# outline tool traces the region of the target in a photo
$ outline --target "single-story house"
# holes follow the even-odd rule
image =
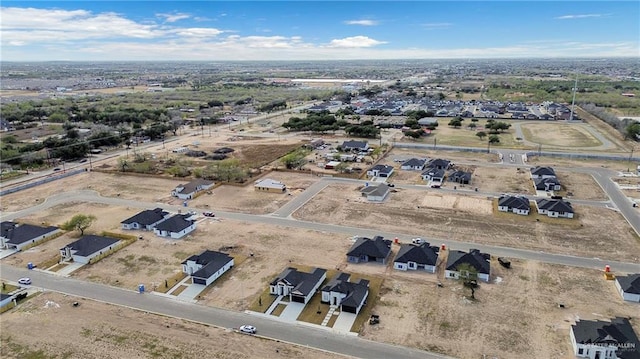
[[[361,279],[357,282],[349,282],[350,274],[338,272],[335,277],[331,279],[327,285],[322,288],[321,293],[321,302],[326,303],[332,306],[339,306],[340,311],[358,314],[363,306],[365,305],[367,297],[369,293],[369,280]]]
[[[182,184],[177,186],[172,192],[172,196],[185,200],[194,198],[197,192],[204,191],[209,189],[213,187],[215,183],[212,181],[201,179],[196,179],[186,184]]]
[[[311,139],[307,146],[311,148],[315,149],[325,144],[325,141],[321,138]]]
[[[488,283],[490,276],[490,255],[486,253],[482,253],[476,249],[472,249],[468,252],[459,251],[455,250],[451,250],[448,255],[447,263],[445,273],[446,278],[452,278],[457,279],[462,275],[464,276],[468,274],[459,272],[459,266],[465,263],[468,264],[477,271],[477,278]]]
[[[403,170],[419,170],[419,171],[423,170],[427,159],[424,159],[412,158],[402,163],[401,168]]]
[[[445,170],[449,169],[451,163],[449,160],[441,159],[430,159],[425,166],[426,167],[438,169]]]
[[[134,230],[139,229],[151,231],[156,225],[165,219],[169,216],[169,212],[165,211],[161,208],[156,208],[152,210],[145,210],[121,222],[122,226],[122,229],[129,230]]]
[[[539,191],[557,191],[561,190],[561,185],[558,179],[554,177],[555,178],[537,178],[533,180],[535,189]]]
[[[391,253],[391,240],[384,240],[382,236],[376,236],[372,239],[366,238],[358,238],[348,252],[347,255],[348,262],[354,263],[369,262],[375,262],[383,264],[386,264],[388,258]]]
[[[590,320],[580,320],[571,326],[570,337],[575,356],[579,358],[600,359],[636,359],[640,358],[640,342],[629,320],[630,319],[617,317],[610,321]]]
[[[198,255],[193,255],[183,262],[182,263],[182,271],[188,275],[191,276],[193,284],[199,284],[207,286],[212,283],[223,274],[234,266],[234,258],[225,253],[207,250]]]
[[[633,302],[640,303],[640,274],[632,274],[625,276],[616,276],[615,284],[623,299],[623,300]]]
[[[5,221],[0,224],[0,248],[5,248],[10,249],[21,250],[25,247],[42,241],[60,232],[60,228],[53,226],[43,227],[27,224],[20,224],[8,221]]]
[[[371,168],[367,171],[367,176],[372,177],[390,177],[394,170],[393,166],[387,165],[378,164]]]
[[[288,295],[291,302],[307,303],[326,278],[326,269],[314,268],[311,273],[300,272],[296,268],[288,267],[273,280],[270,284],[270,294],[281,296]]]
[[[425,117],[418,120],[418,124],[422,126],[437,126],[438,122],[439,121],[435,118],[429,117]]]
[[[368,185],[364,187],[360,190],[362,196],[366,197],[368,201],[377,202],[382,202],[390,192],[390,187],[385,183],[381,183],[376,185]]]
[[[63,261],[67,261],[73,259],[73,261],[77,263],[88,264],[92,258],[99,256],[115,248],[120,241],[119,239],[93,235],[84,235],[79,239],[71,243],[60,249],[60,253]]]
[[[574,211],[572,207],[570,202],[567,202],[560,199],[539,199],[535,202],[539,214],[545,214],[550,217],[556,218],[560,217],[565,218],[574,218]]]
[[[282,193],[286,191],[286,186],[284,183],[268,178],[255,181],[254,188],[257,191],[265,191],[269,192]]]
[[[2,308],[8,305],[13,301],[14,297],[14,295],[4,294],[5,293],[0,293],[0,308]]]
[[[537,166],[533,168],[531,168],[531,176],[533,179],[544,178],[556,178],[555,170],[551,167],[541,166]]]
[[[498,200],[498,210],[504,212],[510,212],[521,215],[529,215],[530,211],[530,202],[528,198],[523,196],[501,196]]]
[[[472,174],[469,172],[464,171],[460,170],[457,170],[448,175],[449,182],[450,181],[455,182],[461,184],[468,184],[470,183]]]
[[[439,249],[437,246],[432,246],[427,242],[418,245],[410,244],[402,244],[394,261],[394,269],[406,271],[409,270],[415,270],[422,269],[430,273],[435,273]]]
[[[155,234],[161,237],[169,237],[173,239],[178,239],[195,230],[196,228],[196,222],[190,219],[191,215],[178,214],[164,220],[156,225],[154,229]]]
[[[358,151],[356,152],[366,151],[370,148],[367,141],[357,141],[351,140],[349,141],[344,141],[342,145],[341,144],[341,149],[344,151]]]
[[[443,181],[445,177],[445,170],[443,169],[439,169],[430,167],[426,169],[421,173],[421,175],[422,179],[427,182],[443,182]]]

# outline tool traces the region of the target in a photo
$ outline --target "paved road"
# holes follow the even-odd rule
[[[401,358],[442,359],[447,357],[415,349],[370,341],[354,336],[335,333],[331,331],[302,324],[293,324],[255,314],[249,314],[184,302],[148,293],[140,294],[134,291],[52,275],[44,272],[23,269],[0,264],[0,270],[3,279],[14,281],[21,277],[29,276],[36,287],[43,289],[127,307],[147,312],[159,314],[224,328],[237,328],[245,323],[257,326],[259,336],[361,358]]]
[[[601,269],[606,264],[611,265],[613,269],[620,272],[635,273],[640,272],[640,260],[635,263],[628,263],[610,260],[604,261],[598,258],[588,258],[557,254],[513,248],[488,245],[421,236],[435,245],[441,243],[453,249],[469,251],[472,247],[496,256],[502,256],[577,267]],[[387,238],[398,238],[407,242],[416,235],[409,234],[385,232],[370,228],[364,228],[298,220],[291,218],[284,218],[274,215],[256,215],[232,212],[216,211],[216,216],[225,219],[275,225],[291,228],[307,229],[349,236],[370,236],[381,235]],[[72,202],[80,202],[99,203],[145,209],[159,207],[172,211],[185,210],[204,210],[191,207],[187,208],[179,206],[109,197],[103,197],[94,191],[85,190],[71,193],[63,193],[52,196],[42,203],[36,206],[21,211],[3,215],[3,220],[13,220],[60,204]]]

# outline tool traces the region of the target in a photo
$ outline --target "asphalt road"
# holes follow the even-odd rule
[[[237,328],[246,323],[257,327],[259,336],[300,345],[360,358],[401,358],[441,359],[447,357],[415,349],[366,340],[352,335],[337,334],[332,331],[301,324],[293,324],[268,318],[257,314],[249,314],[184,302],[149,293],[142,294],[132,291],[54,275],[43,272],[13,267],[0,264],[0,270],[3,279],[14,281],[21,277],[31,277],[34,287],[47,291],[52,291],[127,307],[143,311],[192,321],[222,328]]]

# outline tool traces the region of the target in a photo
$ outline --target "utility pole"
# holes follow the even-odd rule
[[[573,92],[573,96],[571,110],[569,121],[571,121],[573,120],[575,104],[575,101],[577,89],[578,75],[576,74],[575,84],[574,85]]]
[[[436,149],[437,143],[437,139],[438,138],[434,137],[434,151]]]

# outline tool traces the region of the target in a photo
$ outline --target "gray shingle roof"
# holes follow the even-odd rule
[[[391,241],[385,240],[380,236],[375,236],[374,239],[364,238],[360,238],[356,241],[347,254],[349,256],[359,256],[365,255],[369,257],[382,258],[386,258],[389,254],[391,250]]]
[[[214,184],[214,182],[212,181],[201,179],[196,179],[186,184],[182,185],[183,189],[179,191],[177,191],[178,193],[187,194],[196,192],[199,186],[203,186],[204,185],[209,186]]]
[[[204,267],[192,274],[192,277],[207,278],[211,276],[230,262],[234,258],[225,253],[214,251],[207,250],[198,255],[191,256],[188,260],[192,260]],[[187,263],[185,261],[183,264]]]
[[[616,280],[620,285],[620,286],[624,292],[634,294],[640,294],[640,274],[631,274],[626,276],[616,276]]]
[[[536,190],[545,190],[546,188],[546,184],[549,184],[553,186],[557,185],[561,185],[561,184],[558,179],[554,177],[555,178],[538,178],[534,180]]]
[[[424,166],[426,162],[426,159],[425,159],[412,158],[402,163],[402,166],[408,166],[415,167]]]
[[[193,221],[185,219],[191,216],[187,215],[177,214],[161,222],[156,225],[156,229],[162,231],[166,231],[170,232],[175,233],[179,232],[187,228],[193,224]]]
[[[310,273],[297,271],[297,268],[292,267],[288,267],[270,283],[273,285],[280,281],[284,281],[293,287],[292,293],[305,296],[309,294],[318,283],[322,277],[326,274],[326,269],[316,268]]]
[[[561,200],[549,199],[538,199],[536,201],[538,209],[544,209],[548,211],[570,213],[574,213],[573,209],[570,203]]]
[[[490,256],[489,254],[483,253],[476,249],[471,249],[470,252],[456,251],[449,251],[446,269],[453,271],[457,271],[457,267],[463,263],[467,263],[471,266],[477,270],[478,274],[490,274],[490,264],[489,260]]]
[[[7,238],[6,243],[18,245],[50,233],[57,231],[60,228],[53,226],[43,227],[27,224],[19,224],[12,222],[5,222],[0,225],[0,236]]]
[[[114,238],[92,235],[85,235],[76,241],[69,244],[61,249],[70,248],[76,251],[74,255],[83,256],[87,256],[97,252],[106,248],[113,244],[114,244],[120,241]]]
[[[361,193],[365,194],[369,196],[382,196],[386,194],[386,193],[390,191],[390,187],[386,184],[382,183],[376,186],[367,186],[361,189]]]
[[[528,198],[521,196],[503,196],[499,198],[498,203],[499,206],[505,206],[510,208],[514,208],[522,210],[530,210],[530,202]]]
[[[156,208],[152,210],[145,210],[129,218],[122,221],[121,223],[124,224],[138,223],[142,225],[150,225],[159,221],[163,219],[163,218],[169,213],[160,208]]]
[[[349,282],[350,274],[339,272],[329,282],[327,285],[322,288],[322,292],[339,292],[347,295],[341,301],[341,305],[356,307],[360,304],[367,294],[369,285],[369,280],[361,279],[357,282]]]
[[[543,176],[556,176],[554,169],[551,167],[538,166],[531,169],[531,173],[532,175]]]
[[[640,359],[640,342],[628,318],[620,318],[618,317],[611,320],[612,322],[595,320],[596,321],[582,320],[571,326],[577,343],[584,344],[606,345],[608,344],[617,345],[625,345],[622,348],[619,346],[616,352],[617,357],[623,359]]]
[[[394,262],[403,263],[414,262],[423,265],[435,265],[437,260],[439,250],[438,247],[430,246],[429,243],[423,243],[418,246],[411,244],[403,244],[399,250]]]

